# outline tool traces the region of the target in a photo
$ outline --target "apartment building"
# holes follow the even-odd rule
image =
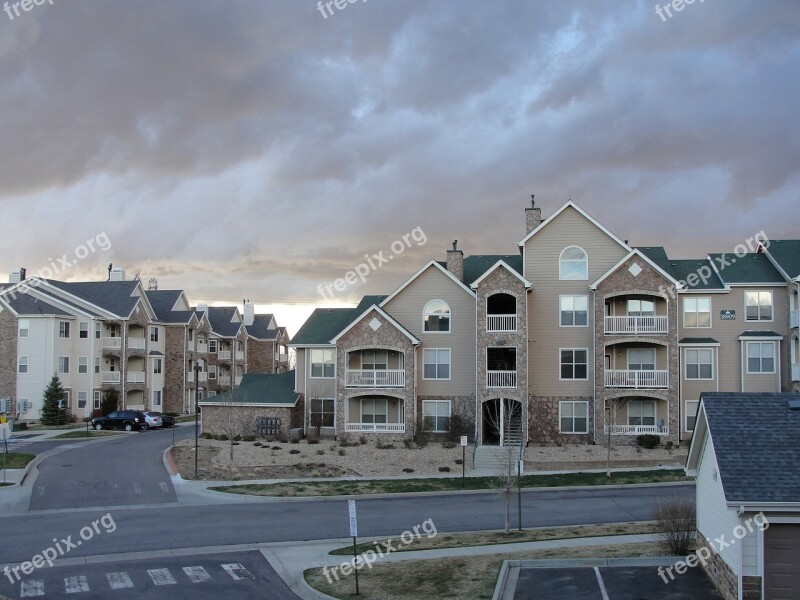
[[[574,203],[568,202],[545,220],[533,203],[525,212],[525,236],[518,243],[519,254],[467,256],[454,244],[443,262],[429,261],[389,296],[367,296],[353,309],[317,309],[291,342],[297,352],[296,391],[306,397],[307,425],[321,423],[326,434],[371,433],[397,437],[409,435],[420,418],[431,432],[446,432],[450,417],[456,414],[473,421],[476,441],[485,445],[516,445],[521,440],[590,443],[604,439],[608,432],[620,444],[646,432],[674,442],[690,438],[700,394],[706,391],[781,391],[797,384],[797,260],[797,242],[753,244],[751,252],[712,254],[697,260],[672,260],[662,247],[631,247]]]
[[[253,374],[275,374],[289,372],[289,357],[288,346],[290,339],[285,327],[279,327],[273,314],[255,314],[253,304],[248,302],[244,304],[244,323],[247,334],[247,343],[248,357],[247,372]]]

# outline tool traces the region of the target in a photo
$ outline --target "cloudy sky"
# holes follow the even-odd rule
[[[183,287],[194,302],[237,302],[246,297],[276,314],[293,332],[321,298],[316,287],[343,275],[367,254],[375,254],[420,227],[427,243],[414,242],[398,258],[327,303],[355,301],[363,293],[389,292],[429,258],[440,258],[456,237],[466,253],[513,253],[524,231],[523,210],[533,192],[546,215],[571,198],[632,245],[665,245],[676,259],[727,250],[763,229],[771,238],[800,237],[800,4],[795,0],[700,0],[667,18],[657,16],[653,1],[501,0],[369,0],[321,10],[314,0],[50,0],[16,16],[12,5],[0,15],[0,273],[24,266],[33,274],[55,261],[62,279],[104,279],[109,261],[166,288]],[[111,245],[65,268],[55,260],[105,233]]]

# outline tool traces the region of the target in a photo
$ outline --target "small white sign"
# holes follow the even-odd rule
[[[61,409],[62,407],[63,400],[58,400],[58,408]]]
[[[4,442],[11,439],[11,430],[8,424],[4,423],[5,424],[0,424],[0,442]]]
[[[91,416],[91,411],[89,406],[88,403],[85,407],[85,417],[88,418]]]
[[[348,500],[349,515],[350,529],[350,537],[358,537],[357,526],[356,504],[355,500]]]
[[[460,444],[462,447],[466,447],[468,444],[468,437],[466,436],[461,436],[460,440]]]

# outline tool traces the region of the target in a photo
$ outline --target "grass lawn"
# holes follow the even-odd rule
[[[238,494],[262,496],[287,497],[294,496],[329,496],[396,493],[472,490],[486,490],[495,488],[497,479],[492,477],[469,477],[464,480],[463,487],[461,478],[433,478],[381,480],[335,481],[313,481],[293,483],[265,484],[247,484],[232,486],[221,486],[209,488],[216,491]],[[671,470],[616,472],[609,478],[603,473],[574,473],[554,475],[527,475],[522,477],[522,488],[576,486],[615,485],[666,482],[682,482],[691,481],[681,468]]]
[[[194,423],[195,421],[195,416],[193,415],[185,415],[183,416],[175,417],[176,423],[184,423],[189,422]]]
[[[6,468],[11,469],[22,469],[26,467],[28,463],[36,458],[35,454],[9,452],[6,457]],[[0,458],[0,469],[2,466],[2,458]]]
[[[321,568],[308,569],[305,573],[305,580],[313,587],[321,592],[343,600],[415,600],[464,599],[491,600],[503,560],[547,559],[610,558],[649,556],[661,554],[656,543],[644,543],[544,550],[492,555],[455,557],[423,561],[414,560],[380,564],[380,560],[370,569],[362,569],[359,573],[360,596],[355,596],[355,580],[352,574],[329,583]]]
[[[65,439],[88,438],[92,438],[116,435],[120,432],[106,431],[96,431],[91,429],[87,432],[85,428],[84,429],[72,431],[55,436],[51,439]]]
[[[551,527],[519,531],[514,529],[507,535],[502,531],[459,533],[450,533],[429,538],[425,536],[418,539],[410,546],[403,545],[398,537],[379,541],[362,543],[357,546],[357,553],[362,553],[368,550],[375,550],[378,546],[382,551],[387,548],[387,541],[392,541],[394,545],[388,544],[399,552],[435,549],[479,546],[589,537],[642,534],[655,533],[657,529],[654,521],[638,522],[592,525]],[[352,546],[346,546],[329,552],[333,555],[352,556],[353,550]]]

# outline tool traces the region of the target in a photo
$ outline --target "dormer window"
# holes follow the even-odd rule
[[[446,332],[450,332],[450,321],[451,313],[449,305],[445,302],[441,300],[432,300],[426,304],[423,314],[423,328],[425,332],[439,333]]]
[[[588,280],[588,256],[584,249],[577,246],[571,246],[566,248],[561,252],[559,260],[559,276],[560,280]]]

